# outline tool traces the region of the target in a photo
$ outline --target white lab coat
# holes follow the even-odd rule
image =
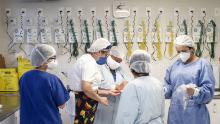
[[[81,85],[82,80],[85,81],[90,82],[93,88],[93,90],[97,90],[98,86],[101,82],[102,76],[100,72],[99,67],[94,58],[89,54],[84,54],[77,60],[73,66],[74,67],[70,67],[67,73],[67,76],[69,80],[68,82],[69,82],[70,89],[74,91],[79,92],[83,91],[82,88],[82,83]],[[75,102],[75,96],[73,92],[71,93],[70,94],[70,99],[67,103],[67,104],[66,108],[69,109],[67,112],[68,115],[71,123],[73,124],[74,119],[75,115],[75,107],[76,109]]]
[[[115,123],[118,124],[163,124],[164,104],[164,93],[162,83],[158,81],[158,80],[151,76],[143,76],[137,78],[130,82],[128,84],[121,95],[121,97],[119,105],[116,119]]]
[[[96,112],[96,116],[95,119],[94,124],[114,124],[114,123],[116,116],[118,105],[120,98],[120,96],[108,96],[109,104],[108,106],[104,106],[101,104],[99,104]],[[119,84],[123,81],[127,80],[127,77],[125,73],[123,73],[121,68],[117,69],[116,72],[116,80],[115,82],[112,73],[110,71],[109,67],[106,65],[100,65],[100,69],[102,73],[104,79],[99,87],[102,88],[106,89],[110,89],[115,88],[116,83],[117,84]]]
[[[104,65],[99,65],[100,71],[102,75],[102,81],[100,85],[99,84],[99,88],[108,89],[114,89],[116,84],[120,84],[123,81],[128,80],[128,79],[127,75],[123,72],[122,68],[119,67],[119,68],[115,70],[116,72],[116,80],[115,82],[112,74],[108,66],[106,64]]]
[[[85,81],[90,82],[93,88],[93,90],[97,90],[98,86],[101,82],[102,78],[102,76],[100,72],[98,64],[97,64],[95,59],[89,54],[84,54],[77,60],[73,66],[74,67],[70,67],[70,69],[68,73],[67,74],[70,81],[69,80],[69,85],[72,90],[75,91],[79,91],[77,92],[83,91],[82,88],[82,80]]]
[[[69,118],[69,124],[73,124],[74,123],[75,113],[75,96],[74,92],[71,91],[69,94],[70,95],[70,99],[66,102],[65,110]]]

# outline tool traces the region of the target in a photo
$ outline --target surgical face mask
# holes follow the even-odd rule
[[[114,60],[113,60],[111,56],[110,55],[107,59],[107,64],[111,70],[115,70],[119,68],[120,67],[120,63],[119,63]]]
[[[181,52],[179,55],[180,58],[183,63],[184,63],[190,58],[190,54],[192,53],[189,52]]]
[[[98,61],[97,60],[97,64],[101,65],[106,64],[107,58],[108,57],[100,57]]]
[[[51,70],[56,68],[58,65],[58,64],[57,60],[54,60],[50,62],[46,65],[48,65],[48,69],[52,69]]]

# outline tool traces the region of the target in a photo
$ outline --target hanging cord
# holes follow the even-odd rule
[[[147,42],[146,31],[146,25],[144,19],[142,22],[142,34],[143,40],[140,44],[140,49],[145,50],[146,50],[146,45],[147,47],[146,42]]]
[[[105,12],[105,22],[107,33],[107,37],[110,42],[110,33],[108,19],[108,15],[109,11],[107,9]]]
[[[128,52],[127,50],[127,60],[128,60],[132,53],[133,42],[135,41],[133,41],[135,36],[135,32],[136,18],[136,11],[132,11],[134,12],[134,15],[132,23],[133,23],[132,28],[133,28],[132,33],[133,33],[131,37],[131,33],[130,26],[131,26],[129,20],[126,21],[127,36],[127,43],[124,43],[126,48],[127,48]]]
[[[62,15],[63,11],[60,11],[60,15],[61,25],[61,29],[64,34],[64,32],[63,19],[63,13]]]
[[[6,18],[6,32],[10,40],[10,43],[8,45],[8,50],[11,54],[10,50],[11,52],[11,48],[12,50],[14,46],[13,39],[10,34],[9,31],[9,19],[7,15]],[[10,22],[11,24],[13,20],[11,20]],[[16,51],[12,52],[12,53],[16,53],[14,52]]]
[[[153,34],[153,39],[151,45],[152,43],[153,52],[151,54],[152,59],[155,61],[157,60],[155,59],[154,55],[156,51],[155,45],[156,37],[155,38],[156,34],[156,21],[154,24],[154,28],[153,31],[154,29]]]
[[[193,10],[190,11],[191,15],[191,24],[190,22],[191,26],[191,30],[190,28],[191,33],[191,37],[193,37],[193,26],[194,20],[193,19],[194,17],[193,12],[194,14]]]
[[[21,21],[20,19],[21,26],[20,24],[22,31],[23,29],[23,16],[24,12],[22,12],[20,17]]]
[[[164,51],[163,53],[165,58],[169,58],[166,56],[167,48],[167,47],[169,43],[166,42],[165,44]]]
[[[203,33],[204,29],[204,23],[200,20],[197,22],[200,24],[201,30],[200,28],[200,33],[199,42],[197,44],[197,48],[195,52],[196,56],[201,57],[202,56],[202,52],[201,48],[203,37],[204,33],[203,35],[204,31]]]
[[[118,44],[116,33],[115,26],[116,25],[114,20],[112,20],[111,23],[112,30],[113,34],[114,40],[113,46],[117,46]]]
[[[202,44],[203,44],[202,52],[206,49],[210,54],[210,49],[208,44],[207,43],[207,36],[206,31],[208,27],[207,25],[205,28],[206,20],[206,13],[204,10],[203,13],[204,14],[202,19],[204,27],[203,30],[204,28],[203,33],[203,40]]]
[[[166,54],[167,48],[167,47],[169,43],[168,42],[170,41],[165,41],[164,53],[163,51],[163,53],[165,58],[167,58]],[[170,33],[170,21],[169,23],[166,30],[168,33],[166,34]],[[168,37],[167,35],[168,39],[170,38],[169,34]]]
[[[101,20],[98,20],[99,31],[100,33],[101,38],[105,37],[104,36],[103,33]]]
[[[162,58],[161,45],[160,33],[159,26],[158,22],[156,22],[156,32],[157,42],[155,44],[157,51],[157,56],[158,60],[161,60]]]
[[[40,22],[40,15],[41,11],[38,11],[37,16],[37,22],[38,20],[37,25],[37,32],[38,30],[37,36],[37,40],[40,44],[40,37],[41,33]]]
[[[158,59],[161,59],[162,55],[161,54],[160,43],[161,45],[160,38],[160,33],[158,25],[158,21],[162,13],[162,11],[160,11],[160,12],[156,18],[154,24],[155,31],[154,31],[153,35],[153,39],[152,43],[153,51],[151,55],[154,61],[156,61],[155,57],[154,56],[154,55],[157,50],[157,55]],[[157,39],[157,43],[156,41]]]
[[[78,11],[79,16],[78,17],[80,29],[80,40],[81,42],[79,47],[83,52],[82,48],[83,42],[83,29],[82,24],[83,26],[82,21],[81,15],[82,17],[81,12],[83,11]]]
[[[69,23],[70,23],[71,29],[72,34],[74,39],[74,43],[72,43],[71,42],[70,47],[73,49],[70,49],[70,51],[71,55],[69,59],[70,61],[68,62],[71,62],[71,59],[73,56],[76,57],[79,55],[78,48],[78,43],[75,32],[73,20],[71,19]],[[72,44],[72,47],[71,45]]]
[[[69,15],[67,14],[71,12],[69,11],[67,11],[66,22],[67,26],[67,29],[66,34],[67,34],[66,36],[65,34],[64,24],[63,17],[63,13],[62,15],[63,11],[60,11],[60,15],[61,19],[60,17],[61,21],[61,26],[62,34],[64,34],[64,36],[65,36],[69,37],[67,36],[69,36],[68,25]],[[65,39],[65,37],[64,38],[65,45],[64,43],[64,45],[60,45],[65,49],[66,49],[66,52],[63,53],[63,55],[67,53],[68,53],[69,49],[66,47],[69,40],[67,39],[69,38]],[[58,45],[58,44],[57,43],[57,45]]]
[[[213,59],[215,58],[215,50],[216,36],[216,23],[212,20],[209,22],[212,24],[213,30],[213,39],[212,37],[213,41],[211,43],[211,49],[210,58]]]
[[[95,22],[95,14],[94,16],[95,12],[96,11],[92,11],[92,27],[93,29],[92,34],[93,38],[92,42],[97,39],[96,36]]]
[[[172,22],[170,22],[170,26],[172,26],[170,28],[171,32],[170,36],[171,34],[170,38],[171,36],[171,42],[169,44],[169,50],[168,48],[169,57],[172,58],[173,54],[174,38],[174,33],[172,28],[173,28]]]
[[[127,51],[128,49],[127,54],[127,61],[129,57],[130,57],[132,53],[132,45],[131,41],[132,43],[131,39],[130,26],[130,24],[128,20],[126,21],[127,33],[127,41],[128,39],[127,44]]]
[[[147,28],[146,39],[149,35],[150,29],[150,11],[148,9],[147,14],[147,20],[146,18],[147,22],[146,21],[147,24]],[[146,48],[148,52],[149,49],[147,43],[146,44]]]
[[[177,38],[180,28],[180,23],[179,25],[180,21],[180,18],[179,11],[176,11],[177,17],[177,27],[178,27],[176,32],[176,36]]]
[[[61,29],[62,33],[64,33],[63,22],[63,14],[62,16],[63,11],[59,11],[60,17],[60,21]],[[57,45],[58,49],[60,47],[58,42]]]
[[[184,34],[187,35],[188,35],[187,24],[185,18],[183,21],[184,30]]]
[[[26,55],[24,56],[28,56],[26,52],[23,48],[22,45],[24,44],[22,42],[24,42],[24,36],[24,35],[19,34],[22,36],[22,40],[23,40],[20,44],[19,47],[19,49]],[[20,19],[21,23],[20,21],[21,25],[21,29],[24,33],[23,22],[23,16],[24,12],[23,10],[20,17],[21,21]],[[21,33],[21,32],[20,31],[20,33]]]
[[[132,33],[133,33],[131,41],[132,41],[132,45],[135,41],[134,40],[136,33],[135,35],[136,22],[136,11],[134,11],[133,24],[133,28],[132,26],[133,30]]]
[[[70,51],[69,49],[68,51],[67,45],[68,45],[69,42],[70,44],[69,37],[69,23],[70,19],[69,21],[69,15],[70,11],[67,11],[66,22],[66,29],[67,29],[66,33],[65,37],[66,36],[64,48],[67,49],[67,51],[71,52]],[[70,47],[71,47],[71,46],[70,45]]]
[[[86,33],[86,37],[87,43],[86,41],[85,48],[84,49],[86,53],[88,53],[87,49],[88,50],[89,47],[90,49],[90,41],[89,36],[88,25],[87,20],[84,20],[85,31]]]
[[[167,31],[170,33],[168,34],[167,38],[168,36],[170,41],[167,41],[165,44],[164,55],[166,58],[166,53],[167,47],[168,45],[168,53],[170,61],[173,55],[173,51],[174,41],[173,26],[171,21],[170,20]]]

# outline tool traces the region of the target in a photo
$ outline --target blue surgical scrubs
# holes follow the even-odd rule
[[[210,118],[208,110],[206,106],[212,99],[213,98],[215,82],[213,71],[213,69],[211,65],[207,60],[201,58],[197,60],[197,61],[186,64],[182,63],[181,60],[177,60],[169,69],[168,67],[165,78],[166,88],[166,95],[165,93],[166,98],[171,98],[171,104],[169,109],[168,118],[168,124],[210,124]],[[179,90],[183,85],[187,85],[188,84],[195,84],[198,89],[199,89],[199,93],[198,96],[195,96],[189,97],[187,101],[185,101],[183,93],[180,93],[181,90]]]
[[[58,106],[62,105],[69,99],[69,95],[67,91],[61,81],[58,77],[52,74],[43,71],[37,70],[32,70],[28,72],[27,72],[23,75],[19,81],[20,95],[20,124],[62,124],[61,117],[59,111]]]

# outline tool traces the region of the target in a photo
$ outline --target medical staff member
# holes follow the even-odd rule
[[[61,117],[60,118],[59,108],[63,109],[64,107],[65,102],[69,99],[69,95],[60,79],[56,76],[47,72],[46,72],[48,68],[52,69],[56,67],[57,66],[56,53],[55,49],[52,47],[48,45],[43,44],[41,45],[37,45],[33,50],[30,57],[31,63],[35,68],[35,69],[27,72],[21,77],[19,81],[20,97],[20,124],[62,124]]]
[[[105,39],[101,38],[93,42],[93,43],[89,49],[88,48],[88,53],[81,56],[70,70],[69,76],[71,80],[70,84],[70,88],[75,92],[76,102],[76,114],[74,122],[76,124],[91,124],[93,123],[95,118],[95,114],[97,107],[98,103],[105,105],[108,105],[108,101],[106,97],[102,97],[98,95],[97,90],[98,90],[98,86],[101,82],[102,78],[100,71],[96,62],[97,61],[102,57],[104,57],[108,54],[111,47],[111,45],[109,41]]]
[[[165,94],[166,98],[171,98],[171,102],[169,110],[168,119],[168,124],[210,124],[210,118],[208,110],[206,106],[213,98],[215,82],[213,71],[211,64],[206,60],[202,58],[195,57],[195,51],[193,39],[189,36],[185,35],[181,35],[176,38],[175,43],[176,50],[179,54],[179,59],[176,61],[167,69],[165,79]]]
[[[136,50],[132,55],[129,63],[131,71],[134,76],[135,79],[129,82],[128,83],[125,87],[123,93],[122,91],[121,98],[119,104],[118,111],[116,119],[116,124],[163,124],[164,106],[164,92],[162,83],[158,80],[152,76],[150,74],[151,69],[150,64],[150,56],[146,51],[142,50]]]
[[[118,92],[122,92],[121,91],[127,83],[128,78],[127,77],[127,76],[121,67],[121,64],[124,56],[122,52],[119,49],[119,47],[112,47],[110,51],[109,56],[106,58],[105,63],[104,63],[100,65],[100,69],[104,78],[104,79],[99,87],[100,89],[113,90],[118,90]],[[99,104],[96,112],[96,116],[94,124],[113,124],[115,123],[115,119],[117,112],[118,105],[120,98],[120,96],[113,96],[109,95],[108,97],[109,105],[107,106],[105,106],[101,104]],[[100,59],[103,60],[105,59]]]

